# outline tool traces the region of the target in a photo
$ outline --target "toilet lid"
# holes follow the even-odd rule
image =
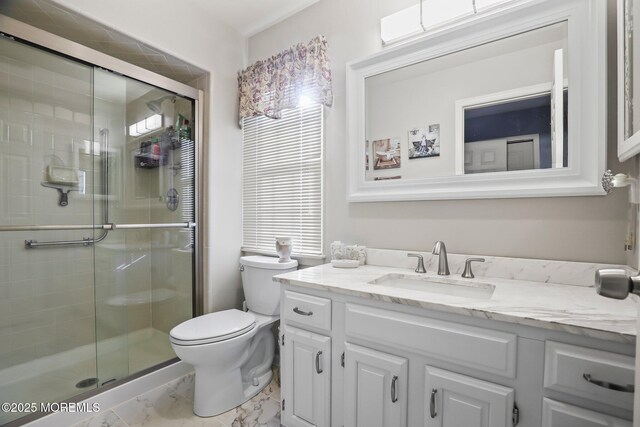
[[[255,327],[256,320],[254,314],[234,309],[222,311],[208,314],[196,317],[179,324],[170,331],[170,336],[173,341],[185,342],[185,345],[208,342],[214,342],[229,339],[247,332]]]
[[[253,267],[271,270],[284,270],[297,268],[298,264],[297,260],[291,260],[283,262],[279,262],[279,258],[275,257],[261,256],[244,256],[240,258],[240,264],[244,266]]]

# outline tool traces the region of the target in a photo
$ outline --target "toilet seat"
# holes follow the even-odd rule
[[[208,314],[196,317],[186,321],[173,328],[170,332],[170,341],[177,345],[188,346],[206,344],[227,340],[247,333],[254,329],[256,325],[256,318],[251,312],[245,312],[235,309],[222,311]]]

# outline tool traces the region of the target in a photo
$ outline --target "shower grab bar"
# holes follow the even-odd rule
[[[102,235],[97,238],[86,238],[75,240],[67,240],[43,242],[39,242],[36,240],[25,240],[25,248],[32,249],[39,247],[78,245],[89,246],[99,242],[106,238],[106,232],[120,229],[124,230],[131,229],[162,228],[181,228],[192,229],[196,227],[196,223],[192,222],[184,223],[165,223],[143,224],[113,224],[113,223],[98,225],[45,225],[39,226],[35,225],[13,226],[0,226],[0,231],[53,231],[82,230],[93,229],[106,231]]]
[[[83,238],[80,240],[54,241],[43,242],[39,242],[36,240],[25,240],[25,249],[34,249],[38,247],[65,246],[74,245],[78,245],[89,246],[96,243],[100,242],[106,238],[107,232],[105,231],[100,237],[96,238]]]

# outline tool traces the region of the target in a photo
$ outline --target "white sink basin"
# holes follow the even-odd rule
[[[413,275],[395,274],[387,274],[369,282],[370,284],[422,292],[427,293],[479,299],[490,299],[496,287],[491,284],[474,282],[463,280],[444,278],[437,278]]]

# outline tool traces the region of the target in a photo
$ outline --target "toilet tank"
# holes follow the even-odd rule
[[[273,281],[273,276],[297,270],[297,261],[293,260],[285,262],[279,262],[278,258],[274,257],[258,256],[246,256],[240,258],[242,282],[246,301],[248,309],[255,313],[272,316],[279,315],[280,301],[280,287],[279,283]]]

